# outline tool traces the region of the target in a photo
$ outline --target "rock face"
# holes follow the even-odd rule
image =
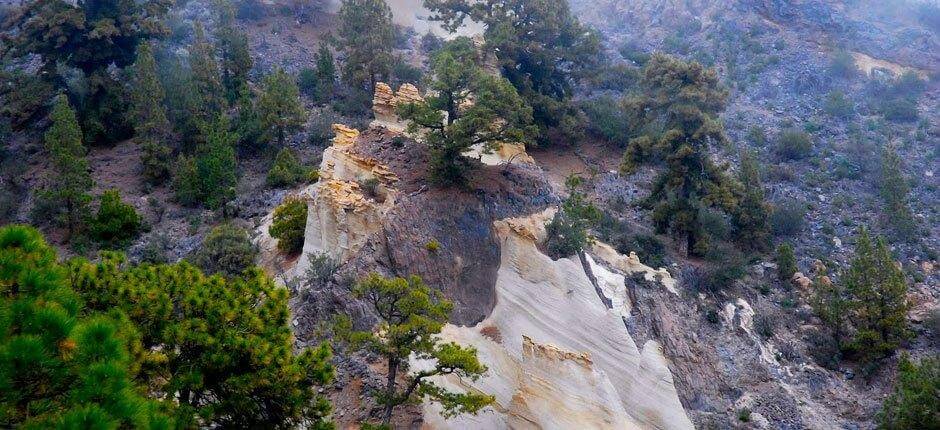
[[[398,177],[377,160],[359,155],[353,150],[360,132],[338,124],[333,126],[336,136],[331,147],[324,151],[320,171],[320,180],[302,193],[308,200],[308,218],[303,252],[294,272],[298,276],[306,272],[311,257],[320,254],[326,254],[338,261],[345,261],[362,247],[370,236],[381,228],[383,220],[390,209],[394,206],[398,193],[395,187]],[[374,191],[367,193],[362,186],[367,181],[375,182]]]
[[[443,339],[473,346],[478,349],[482,360],[490,366],[489,374],[475,382],[452,378],[442,382],[454,389],[477,390],[495,395],[497,404],[478,416],[462,416],[443,421],[434,406],[425,406],[427,428],[620,428],[692,429],[692,425],[680,402],[659,344],[651,339],[639,349],[625,327],[623,301],[613,309],[606,304],[579,259],[553,260],[539,251],[536,244],[545,237],[544,226],[553,211],[549,210],[529,217],[496,221],[495,226],[501,245],[501,260],[496,283],[497,305],[489,317],[473,327],[448,326],[442,334]]]
[[[398,92],[394,92],[388,84],[380,82],[376,84],[376,89],[373,101],[373,108],[375,119],[371,126],[379,127],[383,127],[396,132],[404,132],[408,126],[398,116],[396,112],[397,107],[403,105],[423,101],[423,98],[417,88],[411,84],[404,84],[399,88]]]

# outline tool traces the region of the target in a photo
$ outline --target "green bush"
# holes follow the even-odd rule
[[[779,237],[786,236],[791,236],[801,231],[804,228],[806,211],[805,204],[795,200],[791,200],[775,205],[770,217],[771,229],[774,235]]]
[[[922,359],[919,363],[915,363],[905,354],[899,362],[897,383],[893,394],[886,399],[880,412],[877,417],[879,428],[887,430],[925,429],[935,429],[940,428],[940,356],[935,354]]]
[[[824,106],[824,110],[831,116],[844,119],[852,116],[855,112],[854,103],[846,97],[845,93],[836,89],[828,94]]]
[[[807,132],[791,128],[781,131],[777,138],[777,145],[775,149],[776,154],[783,160],[798,160],[803,159],[811,155],[813,147],[812,138]]]
[[[589,123],[591,133],[619,146],[625,146],[628,142],[631,136],[629,125],[623,110],[618,101],[608,96],[603,96],[582,102],[581,107],[587,116]]]
[[[914,100],[907,98],[897,98],[883,102],[880,107],[880,111],[887,120],[895,122],[912,122],[918,120],[918,111],[916,102]]]
[[[273,222],[269,230],[269,234],[273,237],[278,240],[278,249],[283,252],[289,254],[295,254],[301,251],[303,247],[308,211],[307,203],[303,199],[295,197],[288,197],[274,212]]]
[[[205,238],[201,246],[192,257],[191,262],[208,274],[222,274],[229,277],[239,275],[249,268],[253,266],[257,253],[257,249],[251,242],[245,230],[230,223],[225,223],[213,228]]]
[[[293,186],[304,182],[308,177],[310,169],[302,165],[295,152],[289,148],[283,148],[277,153],[275,161],[268,173],[266,180],[269,186],[279,188]]]
[[[563,203],[560,209],[546,226],[547,235],[546,246],[549,255],[554,258],[568,257],[576,254],[593,242],[593,238],[587,230],[601,220],[602,215],[599,209],[587,200],[586,196],[578,191],[581,184],[581,177],[573,176],[567,179],[566,184],[570,195]]]
[[[837,51],[831,56],[829,70],[833,76],[841,78],[852,78],[858,75],[859,71],[857,67],[854,59],[850,53],[846,51]]]
[[[303,68],[298,75],[298,86],[302,93],[308,96],[312,96],[316,94],[318,79],[316,70],[309,68]]]
[[[95,240],[113,247],[121,247],[125,245],[139,233],[141,226],[141,218],[134,207],[122,201],[118,190],[113,189],[104,192],[101,196],[98,212],[89,223],[89,230]]]
[[[797,263],[793,247],[787,243],[783,243],[778,248],[776,258],[778,277],[782,282],[789,282],[798,270]]]
[[[339,264],[331,257],[327,254],[317,254],[310,257],[310,267],[307,269],[306,274],[307,279],[311,284],[320,285],[327,283],[331,280],[339,268]]]

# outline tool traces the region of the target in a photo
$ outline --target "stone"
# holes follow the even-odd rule
[[[813,281],[800,272],[796,272],[791,279],[791,281],[794,285],[798,287],[803,291],[807,291],[812,287]]]
[[[544,226],[556,210],[550,209],[531,216],[501,220],[494,224],[501,246],[501,260],[496,284],[497,305],[489,316],[474,327],[446,326],[440,335],[443,340],[475,347],[482,361],[489,366],[489,372],[477,381],[461,379],[453,375],[436,381],[453,390],[474,390],[495,395],[496,403],[475,416],[461,415],[445,420],[438,405],[424,404],[425,429],[502,428],[693,429],[692,424],[680,403],[666,359],[659,344],[651,340],[638,347],[625,326],[622,316],[605,305],[578,258],[553,260],[539,251],[537,243],[546,237]],[[498,328],[499,341],[480,333]],[[430,364],[415,360],[415,370]]]
[[[407,128],[407,124],[397,115],[396,111],[399,106],[411,103],[421,102],[424,100],[419,91],[414,85],[407,83],[402,85],[396,94],[388,84],[380,82],[376,84],[376,88],[373,100],[373,110],[375,119],[372,123],[372,126],[381,127],[400,133],[404,132]]]

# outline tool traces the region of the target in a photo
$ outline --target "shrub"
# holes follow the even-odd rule
[[[257,253],[257,249],[251,242],[246,231],[239,227],[229,223],[225,223],[213,228],[205,238],[200,248],[196,252],[191,259],[194,264],[208,274],[222,274],[229,277],[239,275],[249,268],[253,266]]]
[[[301,92],[306,95],[311,97],[316,94],[318,83],[318,78],[316,70],[309,68],[303,68],[298,75],[298,86]]]
[[[340,265],[331,257],[325,253],[317,254],[310,257],[310,266],[306,272],[306,276],[309,283],[317,285],[322,285],[332,280]]]
[[[268,173],[266,180],[268,185],[272,187],[287,187],[296,185],[302,182],[308,178],[309,169],[301,164],[294,150],[287,148],[282,148],[277,154],[275,161]]]
[[[304,242],[304,238],[308,211],[307,203],[302,199],[297,197],[288,197],[274,212],[273,222],[269,230],[269,234],[273,237],[278,240],[278,249],[283,252],[289,254],[294,254],[302,250]]]
[[[565,181],[570,195],[563,203],[561,209],[557,212],[552,220],[546,227],[547,232],[546,247],[549,255],[555,258],[567,257],[577,254],[586,246],[592,243],[593,239],[588,231],[590,227],[599,222],[602,216],[600,210],[587,200],[585,195],[578,191],[581,184],[582,178],[575,176],[571,176]]]
[[[912,122],[918,120],[918,111],[916,102],[914,100],[907,98],[897,98],[885,101],[880,105],[880,110],[885,119],[896,122]]]
[[[775,205],[770,215],[771,230],[776,237],[791,236],[802,231],[805,221],[806,208],[804,204],[800,202],[791,200]]]
[[[426,250],[431,253],[436,253],[440,250],[441,246],[439,242],[435,239],[433,239],[428,242],[425,245]]]
[[[854,103],[846,97],[845,93],[836,89],[828,94],[824,106],[824,110],[831,116],[844,119],[852,116],[855,112]]]
[[[587,116],[591,133],[612,143],[622,146],[626,145],[631,136],[626,117],[623,110],[617,101],[608,95],[582,102],[581,107]]]
[[[326,110],[314,116],[308,127],[308,143],[316,147],[324,147],[329,146],[330,142],[334,136],[332,125],[335,123],[340,122],[339,119],[332,111]]]
[[[360,181],[359,184],[360,188],[365,196],[370,198],[375,199],[379,197],[379,183],[378,179],[374,178],[371,178]]]
[[[766,339],[773,337],[775,328],[774,316],[763,313],[756,315],[753,320],[753,325],[755,332],[763,338]]]
[[[392,76],[393,78],[391,83],[396,86],[399,86],[406,83],[414,84],[416,85],[421,83],[424,77],[422,69],[414,66],[405,61],[401,60],[395,62],[392,69]]]
[[[888,430],[917,429],[935,429],[940,428],[940,383],[940,356],[935,355],[924,358],[919,363],[915,363],[905,354],[898,363],[898,379],[894,392],[885,401],[881,411],[877,416],[880,428]]]
[[[782,243],[777,250],[776,261],[778,274],[778,278],[782,281],[789,282],[798,270],[797,263],[793,247],[787,243]]]
[[[100,204],[97,214],[91,221],[89,226],[91,235],[99,242],[116,247],[121,247],[136,236],[141,226],[141,219],[134,207],[122,201],[118,190],[114,189],[103,192],[100,198]]]
[[[751,420],[751,416],[752,412],[749,408],[745,407],[738,411],[738,414],[737,414],[739,421],[744,422],[750,422]]]
[[[652,56],[640,48],[636,42],[626,42],[619,50],[619,52],[623,58],[628,60],[639,66],[645,66]]]
[[[747,137],[750,142],[755,146],[762,147],[766,145],[768,139],[767,137],[765,128],[761,126],[756,125],[749,128]]]
[[[777,145],[775,149],[776,154],[783,160],[798,160],[803,159],[811,155],[813,147],[812,139],[807,132],[791,128],[782,131],[778,136],[777,141]]]
[[[842,78],[852,78],[859,74],[859,72],[854,59],[850,53],[846,51],[837,51],[832,55],[830,63],[829,70],[832,76]]]

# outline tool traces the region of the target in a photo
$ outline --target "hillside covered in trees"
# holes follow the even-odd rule
[[[937,429],[940,419],[940,6],[934,0],[858,1],[698,0],[694,1],[386,0],[0,0],[0,427],[33,429],[348,428]]]

